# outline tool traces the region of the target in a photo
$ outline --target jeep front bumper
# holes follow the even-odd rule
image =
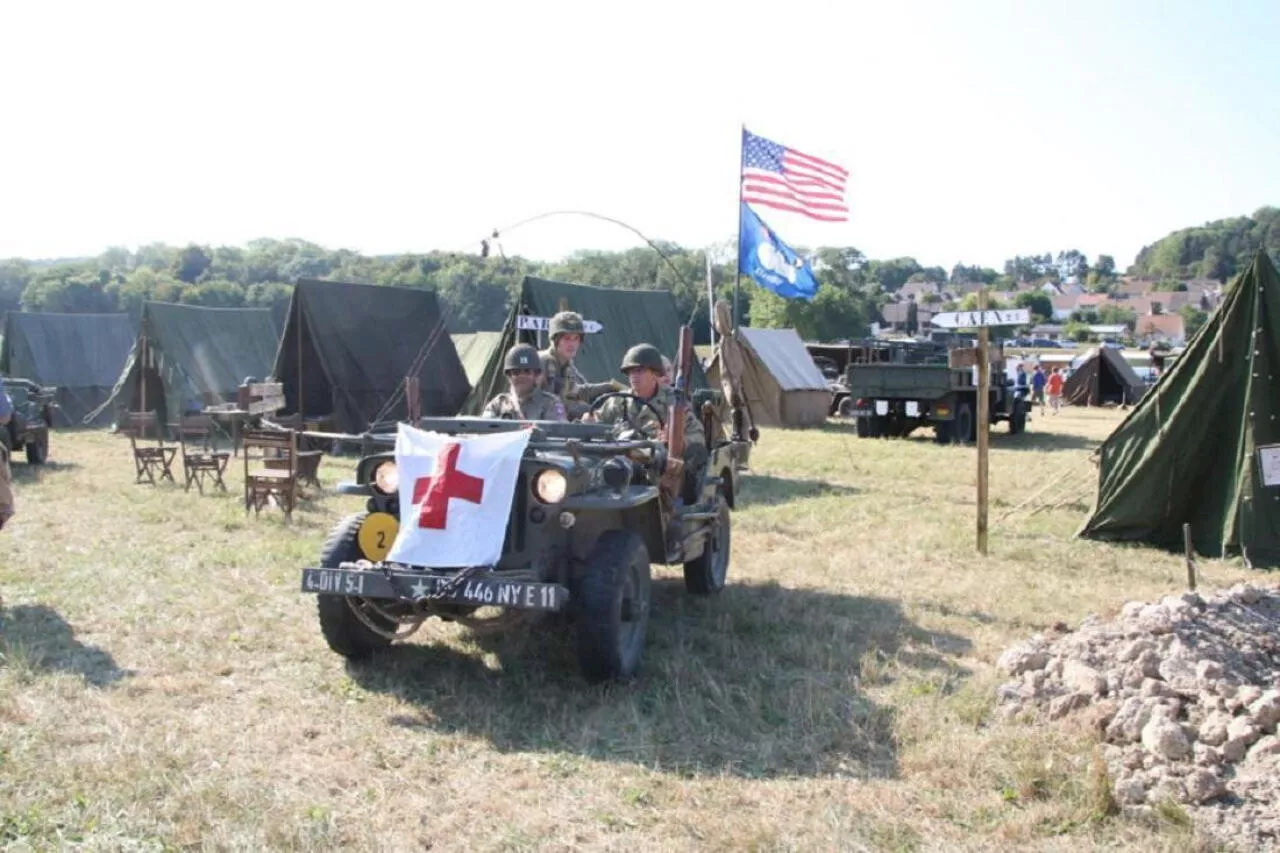
[[[301,579],[301,591],[311,593],[377,599],[387,599],[412,603],[428,600],[462,605],[507,607],[518,610],[559,611],[569,602],[569,591],[563,585],[502,578],[498,573],[486,571],[472,576],[440,598],[431,597],[453,580],[454,573],[441,573],[425,570],[379,568],[379,564],[344,564],[338,568],[303,568]]]

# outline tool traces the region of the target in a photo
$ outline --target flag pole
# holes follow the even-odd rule
[[[743,157],[745,140],[745,123],[740,126],[740,152],[738,174],[739,192],[738,199],[739,203],[737,241],[735,245],[735,272],[733,282],[733,328],[736,332],[739,325],[739,295],[740,263],[742,234],[741,223],[741,209],[743,201],[742,162]]]

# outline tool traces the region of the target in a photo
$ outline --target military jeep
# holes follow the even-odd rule
[[[22,378],[4,378],[2,383],[13,404],[14,412],[8,424],[0,429],[0,440],[13,453],[24,449],[28,463],[34,465],[44,464],[48,457],[50,429],[53,423],[53,411],[57,405],[54,401],[57,389],[40,385],[30,380]]]
[[[366,497],[366,511],[346,517],[332,529],[316,566],[302,569],[301,590],[317,594],[320,628],[332,651],[351,659],[364,658],[413,632],[429,616],[480,629],[506,629],[521,621],[554,624],[574,630],[581,673],[590,682],[630,678],[639,668],[651,606],[651,564],[682,564],[686,591],[698,595],[712,595],[724,587],[730,560],[731,516],[744,444],[709,436],[709,464],[700,472],[687,472],[678,495],[662,489],[661,478],[667,459],[667,447],[619,424],[528,422],[461,417],[420,419],[421,429],[449,435],[477,435],[531,428],[505,529],[492,532],[503,539],[502,556],[496,565],[453,569],[388,562],[386,556],[401,524],[393,433],[366,438],[388,447],[364,455],[357,465],[355,482],[339,485],[339,493]]]

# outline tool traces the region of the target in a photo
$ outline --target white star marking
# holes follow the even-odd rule
[[[416,599],[424,597],[428,589],[428,586],[423,579],[419,579],[413,586],[411,589]]]

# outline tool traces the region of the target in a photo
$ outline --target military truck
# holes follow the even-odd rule
[[[451,436],[474,436],[521,429],[533,430],[520,467],[509,519],[492,535],[503,538],[502,556],[496,565],[455,569],[388,562],[386,556],[402,520],[393,435],[368,436],[367,441],[385,446],[359,460],[354,482],[340,485],[339,493],[365,498],[365,511],[346,517],[333,528],[316,563],[301,570],[301,591],[317,595],[320,629],[332,651],[351,659],[364,659],[412,633],[426,618],[436,617],[482,630],[504,630],[522,622],[545,622],[571,628],[576,635],[578,664],[588,682],[631,678],[640,665],[651,606],[651,563],[682,565],[686,591],[696,595],[714,595],[725,586],[730,559],[731,522],[744,446],[718,430],[708,432],[708,466],[668,492],[661,483],[669,448],[622,424],[527,422],[459,417],[420,419],[419,428]],[[622,392],[598,397],[591,409],[616,396],[633,397]]]
[[[3,387],[13,403],[14,412],[6,428],[0,428],[0,438],[13,454],[24,449],[29,464],[42,465],[48,458],[50,437],[57,388],[42,386],[25,378],[3,378]]]
[[[976,348],[950,346],[942,341],[885,348],[888,359],[850,363],[846,371],[847,400],[841,412],[857,419],[857,432],[860,437],[906,437],[918,428],[933,427],[938,443],[966,443],[976,440],[978,389]],[[997,342],[990,345],[989,423],[1008,422],[1010,434],[1019,434],[1025,429],[1029,408],[1024,389],[1018,390],[1005,373],[1003,347]]]

